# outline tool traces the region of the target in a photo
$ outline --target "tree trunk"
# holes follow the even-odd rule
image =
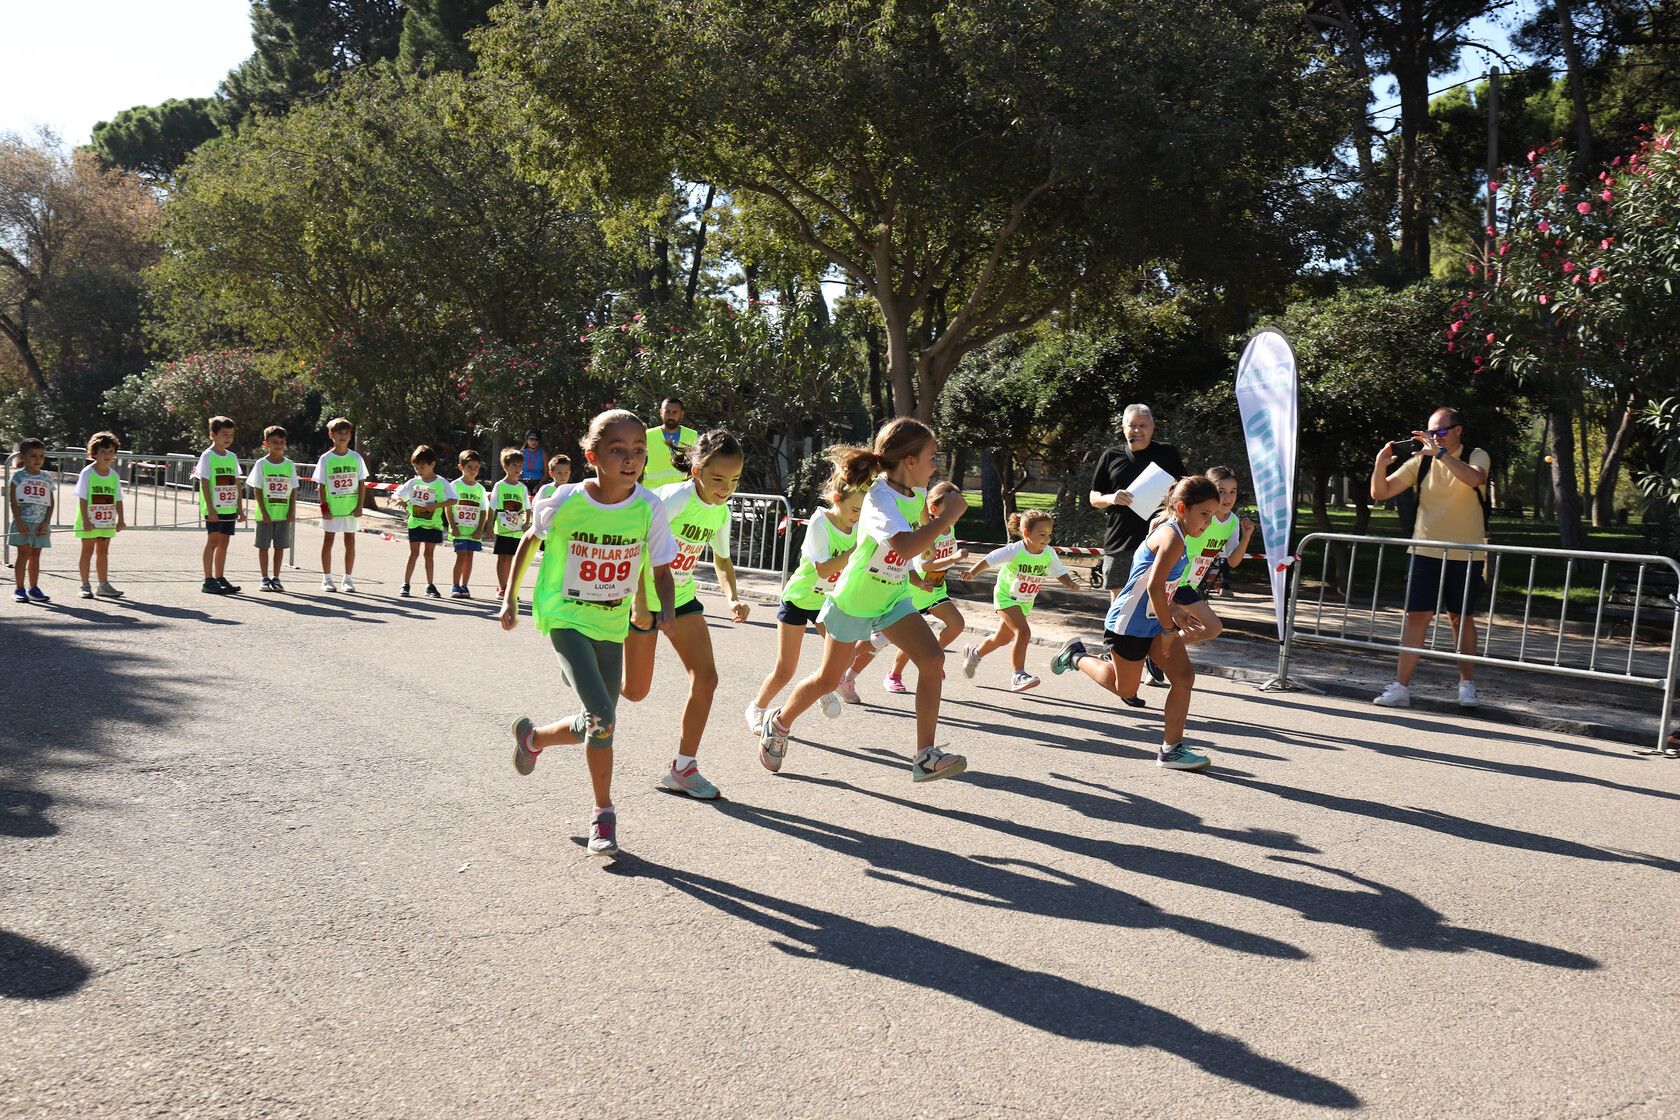
[[[871,431],[877,430],[884,424],[887,412],[886,403],[883,399],[882,357],[879,333],[872,327],[867,331],[866,344],[869,372],[867,406],[869,411]]]
[[[1575,150],[1571,165],[1572,174],[1579,180],[1584,179],[1591,165],[1595,143],[1584,80],[1583,67],[1572,10],[1572,0],[1556,0],[1555,7],[1560,34],[1560,41],[1566,64],[1567,82],[1571,98],[1575,132]]]
[[[966,446],[959,446],[953,450],[950,481],[962,490],[971,452]]]
[[[1609,433],[1610,437],[1600,464],[1598,483],[1594,494],[1592,522],[1596,528],[1613,525],[1615,493],[1628,440],[1637,420],[1637,394],[1629,393],[1618,418],[1615,430]]]
[[[1583,393],[1579,402],[1578,419],[1579,423],[1580,461],[1582,475],[1581,492],[1589,495],[1594,489],[1592,479],[1589,431],[1590,409]]]
[[[715,186],[708,183],[706,196],[699,215],[699,222],[693,256],[685,293],[687,305],[692,308],[696,297],[701,271],[708,230],[708,214],[715,201]]]
[[[1545,518],[1542,482],[1550,440],[1551,416],[1547,414],[1543,422],[1543,429],[1533,473],[1532,506],[1534,516],[1537,520]]]
[[[886,368],[892,394],[892,411],[895,416],[915,416],[917,412],[915,385],[917,363],[910,346],[908,316],[889,305],[890,301],[881,303],[883,312],[887,345]]]
[[[1369,531],[1372,509],[1369,491],[1367,486],[1355,486],[1352,491],[1352,495],[1356,508],[1356,515],[1353,531],[1355,535],[1366,535]]]
[[[1581,499],[1575,467],[1573,430],[1569,394],[1560,392],[1552,397],[1550,429],[1552,488],[1562,548],[1584,550],[1587,540],[1582,521]]]
[[[1400,234],[1399,266],[1405,280],[1417,280],[1429,277],[1431,262],[1427,162],[1432,123],[1429,113],[1430,36],[1424,26],[1423,0],[1401,0],[1399,35],[1404,46],[1393,67],[1401,102],[1401,145],[1397,184]]]
[[[999,469],[999,464],[1007,455],[1000,449],[987,448],[982,450],[980,457],[983,531],[989,540],[1000,541],[1004,538],[1007,513],[1005,506],[1003,476]]]
[[[45,394],[51,395],[51,391],[43,371],[34,353],[28,337],[26,324],[14,326],[10,321],[0,322],[0,334],[11,342],[30,379],[38,390]]]

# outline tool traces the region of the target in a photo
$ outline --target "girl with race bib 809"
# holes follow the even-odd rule
[[[937,446],[932,430],[915,419],[897,418],[880,430],[871,449],[851,449],[840,464],[847,489],[869,485],[858,527],[858,541],[831,596],[817,617],[827,630],[820,669],[797,684],[783,707],[767,712],[760,735],[760,763],[773,772],[781,770],[794,721],[834,688],[857,655],[857,644],[879,631],[911,656],[920,677],[916,700],[916,746],[911,773],[915,782],[952,777],[967,768],[964,757],[943,752],[935,743],[943,675],[943,651],[910,599],[907,576],[912,558],[931,547],[943,531],[955,523],[968,506],[959,492],[947,497],[937,517],[925,524],[925,488],[935,469]]]
[[[729,545],[730,513],[727,500],[738,488],[744,464],[744,452],[735,437],[720,428],[703,434],[686,456],[690,479],[656,490],[678,552],[671,565],[675,594],[660,595],[646,578],[637,590],[625,651],[623,698],[640,702],[650,690],[659,634],[652,627],[651,613],[671,602],[672,621],[665,631],[688,673],[690,682],[676,755],[669,770],[660,778],[660,788],[706,801],[719,798],[719,790],[698,771],[696,757],[719,680],[709,631],[693,580],[694,566],[710,546],[713,566],[728,595],[732,620],[744,623],[750,608],[740,600]]]
[[[1216,483],[1202,475],[1179,479],[1166,499],[1167,518],[1159,522],[1134,553],[1129,578],[1105,618],[1104,643],[1113,655],[1110,661],[1090,654],[1078,638],[1065,643],[1051,665],[1056,674],[1075,668],[1134,707],[1145,656],[1151,657],[1164,669],[1171,686],[1163,711],[1163,740],[1157,756],[1157,766],[1186,770],[1207,768],[1210,759],[1187,750],[1181,742],[1195,678],[1185,647],[1199,635],[1202,623],[1192,610],[1174,601],[1174,594],[1192,570],[1184,539],[1203,534],[1220,506],[1220,495]]]
[[[820,636],[826,637],[826,627],[817,620],[820,610],[834,590],[856,543],[856,531],[868,487],[847,487],[844,460],[858,449],[843,445],[829,448],[825,454],[834,466],[823,493],[829,504],[813,511],[807,523],[800,562],[784,587],[778,619],[778,646],[776,663],[745,712],[746,724],[755,736],[759,734],[768,708],[798,668],[806,625],[814,625]],[[842,712],[840,698],[829,692],[818,701],[826,717],[837,718]]]
[[[996,634],[966,651],[963,670],[965,677],[972,679],[983,657],[1010,644],[1013,669],[1010,691],[1023,692],[1040,684],[1039,678],[1027,672],[1024,664],[1031,634],[1028,617],[1043,583],[1053,578],[1072,590],[1078,587],[1065,564],[1050,546],[1054,518],[1046,511],[1034,509],[1010,515],[1006,531],[1019,539],[990,552],[962,575],[968,581],[989,567],[999,570],[993,598],[1001,622]]]
[[[930,548],[916,557],[909,574],[910,594],[913,606],[925,617],[937,617],[944,626],[938,640],[942,649],[948,649],[965,630],[965,619],[949,597],[945,579],[950,568],[966,559],[966,554],[958,549],[954,530],[948,527]],[[942,481],[929,488],[926,501],[927,520],[936,519],[946,498],[958,489],[952,482]],[[884,678],[883,687],[889,693],[902,694],[910,691],[903,683],[902,674],[909,662],[908,654],[900,649],[890,672]]]
[[[633,412],[614,410],[596,416],[581,444],[596,475],[585,482],[562,486],[536,506],[533,522],[516,547],[499,617],[504,631],[517,626],[520,585],[542,539],[557,545],[544,551],[531,601],[536,628],[550,639],[560,662],[562,678],[577,693],[584,707],[575,717],[539,727],[523,715],[513,722],[515,770],[529,776],[541,751],[552,746],[584,743],[595,803],[588,843],[590,854],[608,856],[618,853],[616,817],[611,798],[612,745],[631,607],[645,558],[663,605],[654,621],[659,629],[668,625],[675,593],[670,567],[677,554],[659,497],[638,483],[646,464],[646,428]]]

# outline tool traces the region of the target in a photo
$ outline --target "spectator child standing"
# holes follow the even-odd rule
[[[284,591],[280,578],[283,552],[292,546],[295,521],[295,498],[297,486],[296,464],[287,457],[288,433],[283,426],[272,425],[264,429],[263,440],[266,454],[254,463],[246,479],[246,485],[254,493],[257,518],[255,543],[262,575],[261,590],[271,592]]]
[[[353,574],[360,515],[364,507],[369,470],[362,456],[349,448],[355,430],[348,419],[339,416],[328,423],[327,432],[332,441],[332,448],[319,457],[312,478],[319,487],[323,538],[321,555],[322,591],[336,592],[332,577],[331,556],[334,535],[343,536],[344,591],[355,593]]]
[[[20,441],[17,450],[19,470],[11,476],[7,497],[10,506],[11,528],[8,543],[18,551],[14,568],[16,584],[14,601],[46,603],[52,601],[39,587],[39,574],[42,551],[51,546],[52,515],[55,505],[56,484],[51,475],[44,471],[46,445],[41,439],[27,438]]]
[[[97,575],[99,596],[122,599],[123,593],[109,584],[109,547],[116,533],[127,529],[121,481],[114,465],[120,446],[118,438],[110,431],[100,431],[89,438],[86,455],[92,462],[79,473],[76,490],[77,510],[73,531],[82,544],[78,566],[81,583],[80,594],[83,599],[95,598],[95,590],[90,581],[90,562]]]
[[[489,529],[489,499],[485,487],[478,482],[482,463],[477,451],[467,450],[458,454],[459,477],[454,483],[456,500],[449,512],[450,537],[454,554],[451,598],[470,599],[469,585],[475,554],[482,552],[482,542]]]
[[[505,448],[501,454],[502,478],[495,483],[491,491],[490,503],[494,518],[494,552],[497,570],[498,597],[504,597],[510,569],[521,539],[530,523],[531,496],[518,477],[524,454],[517,448]]]
[[[409,550],[400,596],[411,596],[411,580],[417,559],[423,555],[427,583],[425,593],[429,598],[438,599],[442,597],[435,585],[434,555],[437,545],[442,543],[446,524],[456,500],[456,492],[451,482],[436,475],[437,454],[430,446],[420,445],[412,452],[410,461],[417,474],[399,486],[394,498],[406,507]]]
[[[241,473],[237,456],[229,449],[235,434],[234,420],[225,416],[213,416],[207,423],[212,444],[201,455],[191,475],[197,482],[199,508],[206,527],[206,540],[202,555],[203,579],[201,591],[208,594],[236,594],[240,589],[225,579],[226,557],[238,522],[246,517],[240,485]]]

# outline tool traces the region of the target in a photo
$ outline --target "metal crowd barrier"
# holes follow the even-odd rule
[[[1295,641],[1305,639],[1333,646],[1394,654],[1409,653],[1428,659],[1529,670],[1580,679],[1626,683],[1662,690],[1656,750],[1663,748],[1674,704],[1677,661],[1680,651],[1680,563],[1663,556],[1389,538],[1331,533],[1310,533],[1299,541],[1276,680],[1286,687]],[[1404,604],[1410,592],[1412,574],[1407,551],[1413,545],[1484,555],[1484,606],[1470,607],[1468,581],[1459,603],[1445,602],[1445,578],[1436,592],[1433,618],[1422,647],[1403,644]],[[1536,603],[1534,592],[1538,563],[1547,557],[1564,564],[1563,595],[1556,609]],[[1453,612],[1478,624],[1480,634],[1477,654],[1458,653],[1452,626],[1441,616]],[[1313,572],[1309,556],[1315,546],[1321,551],[1316,601],[1302,602],[1302,580]],[[1347,578],[1339,593],[1334,590],[1332,545],[1345,547]],[[1361,548],[1376,553],[1367,595],[1358,565]],[[1594,603],[1571,611],[1570,590],[1595,586]],[[1400,598],[1384,594],[1385,558],[1390,574],[1405,576]],[[1507,615],[1497,613],[1502,589],[1506,590]],[[1443,627],[1447,638],[1444,649],[1438,638]],[[1640,641],[1642,617],[1648,640]]]
[[[775,575],[784,580],[792,573],[790,535],[779,531],[784,520],[791,515],[790,505],[786,496],[769,494],[737,493],[730,498],[730,550],[734,566],[740,571]]]

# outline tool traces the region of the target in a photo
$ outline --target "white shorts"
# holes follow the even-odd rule
[[[359,518],[347,516],[323,519],[321,523],[321,530],[326,533],[355,533],[359,531]]]

